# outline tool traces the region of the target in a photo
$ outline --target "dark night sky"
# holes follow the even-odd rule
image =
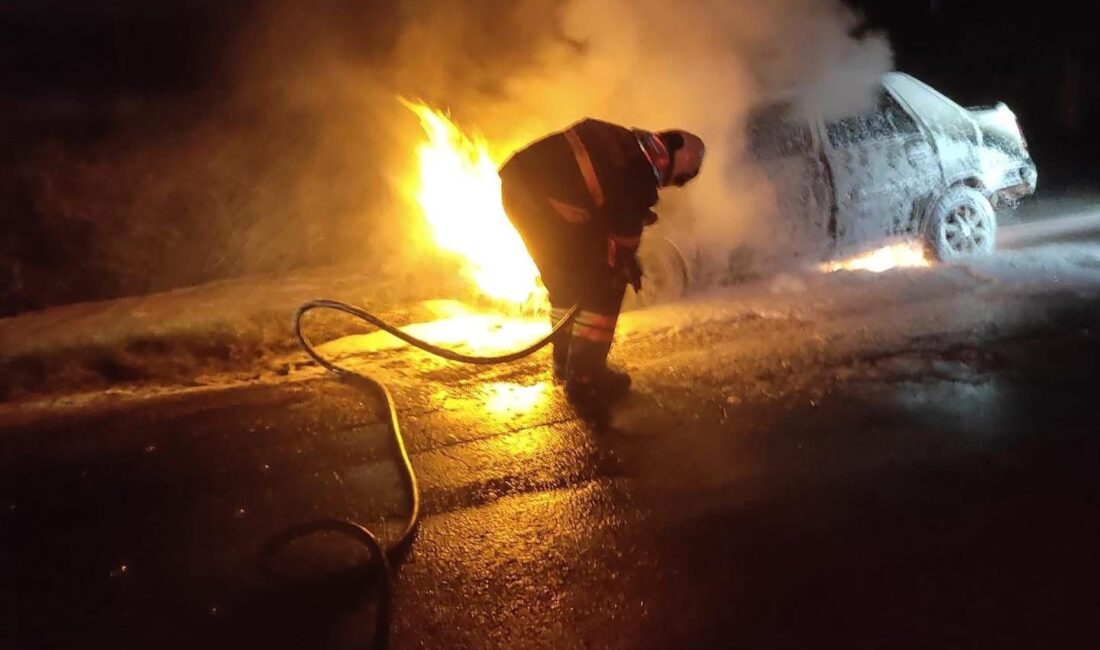
[[[35,128],[82,128],[105,116],[106,109],[119,95],[148,96],[176,92],[217,91],[226,67],[221,64],[234,35],[253,15],[256,1],[222,2],[218,0],[117,0],[103,4],[50,0],[9,0],[0,11],[0,73],[4,77],[3,108],[10,128],[15,117],[17,136]],[[1047,135],[1060,143],[1050,153],[1063,151],[1063,138],[1096,142],[1098,116],[1097,49],[1084,5],[1061,1],[1037,3],[963,2],[956,0],[848,0],[866,15],[871,29],[886,29],[895,48],[897,67],[921,77],[965,104],[977,104],[1000,98],[1017,110],[1040,150]],[[376,18],[385,13],[373,7]]]
[[[106,3],[89,3],[33,0],[12,2],[2,11],[3,61],[7,92],[30,93],[65,91],[95,94],[129,89],[150,92],[172,90],[209,82],[209,71],[216,68],[219,45],[250,12],[250,3],[209,0],[169,0],[153,3],[123,0]]]

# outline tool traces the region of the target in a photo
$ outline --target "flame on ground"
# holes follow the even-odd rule
[[[410,324],[402,327],[403,331],[432,344],[452,348],[468,354],[485,355],[503,354],[527,346],[547,334],[549,325],[545,318],[510,317],[499,313],[487,313],[472,309],[456,301],[429,301],[424,303],[438,318],[431,321]],[[383,331],[376,331],[366,334],[349,335],[317,346],[324,353],[338,359],[351,355],[368,354],[408,347],[407,343]]]
[[[854,271],[861,270],[879,273],[896,268],[928,267],[931,263],[926,259],[923,247],[917,242],[903,242],[883,247],[848,259],[823,263],[820,268],[824,272],[832,272],[842,270]]]
[[[442,113],[422,103],[411,102],[401,99],[402,103],[416,114],[427,137],[418,147],[419,177],[413,192],[423,212],[437,245],[444,250],[458,255],[462,260],[466,274],[471,278],[480,293],[490,298],[518,305],[536,306],[545,299],[538,280],[539,274],[522,241],[504,212],[501,200],[499,175],[486,143],[482,138],[465,134]]]

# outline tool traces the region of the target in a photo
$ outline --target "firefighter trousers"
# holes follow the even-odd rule
[[[590,221],[572,223],[566,220],[547,198],[531,191],[521,182],[510,182],[506,177],[502,185],[502,197],[506,214],[519,233],[539,270],[551,304],[551,323],[556,324],[573,304],[578,304],[580,308],[572,327],[561,330],[553,342],[555,366],[568,369],[566,374],[584,379],[599,374],[605,367],[625,292],[626,279],[609,264],[607,253],[607,235]]]

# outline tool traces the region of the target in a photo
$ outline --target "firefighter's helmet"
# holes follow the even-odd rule
[[[664,185],[681,187],[698,175],[705,156],[705,144],[700,137],[687,131],[679,130],[660,131],[657,135],[669,152],[671,163],[669,173],[664,175]]]

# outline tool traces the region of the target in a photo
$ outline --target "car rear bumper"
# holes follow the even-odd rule
[[[1028,158],[1019,166],[1012,169],[1005,174],[999,189],[994,192],[993,201],[995,206],[1008,205],[1013,205],[1021,199],[1034,194],[1037,188],[1037,168],[1033,160]]]

